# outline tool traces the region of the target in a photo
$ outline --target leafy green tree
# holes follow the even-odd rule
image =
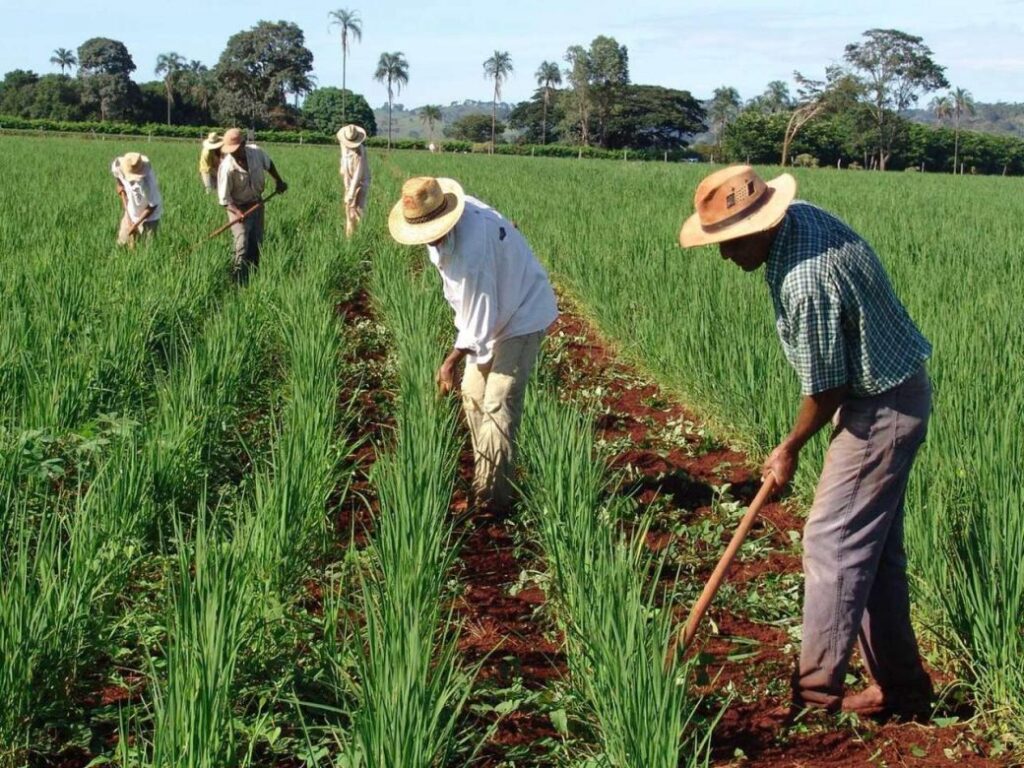
[[[482,143],[488,142],[491,136],[492,128],[498,134],[504,133],[506,127],[504,123],[498,122],[492,126],[492,120],[485,114],[477,113],[463,116],[445,128],[445,135],[452,139]]]
[[[493,80],[494,85],[492,109],[491,151],[495,143],[496,112],[498,99],[500,98],[502,85],[513,72],[513,64],[509,53],[495,50],[493,55],[483,62],[484,77]]]
[[[337,9],[329,13],[330,25],[339,27],[343,61],[342,104],[342,124],[347,124],[346,110],[344,100],[347,87],[346,77],[347,73],[347,58],[350,46],[350,39],[361,43],[362,25],[358,12],[345,9]]]
[[[756,109],[767,114],[772,114],[788,111],[793,108],[794,104],[789,92],[789,87],[786,82],[779,80],[768,82],[765,91],[751,100],[747,107]]]
[[[740,95],[735,88],[728,86],[722,86],[715,89],[707,111],[712,124],[712,128],[716,138],[716,145],[721,148],[725,131],[730,122],[739,114],[741,105]]]
[[[622,91],[617,106],[606,127],[606,143],[609,148],[650,148],[663,150],[684,148],[688,145],[688,137],[705,130],[705,109],[689,92],[650,85],[626,85]]]
[[[863,81],[868,94],[877,133],[877,157],[879,170],[884,170],[893,151],[898,131],[898,116],[916,103],[920,93],[932,91],[949,86],[944,74],[944,69],[934,61],[932,52],[923,42],[922,38],[894,29],[872,29],[863,33],[864,42],[847,44],[844,58],[856,71]]]
[[[427,127],[430,140],[432,142],[434,138],[434,125],[443,121],[443,114],[440,105],[426,105],[420,109],[420,121]]]
[[[861,114],[859,100],[863,93],[863,87],[859,80],[838,66],[828,66],[826,70],[825,80],[815,80],[807,77],[798,71],[794,71],[794,77],[798,85],[798,98],[792,108],[782,143],[780,163],[784,168],[791,159],[790,147],[798,134],[810,120],[830,113],[843,112],[854,114]]]
[[[175,52],[158,54],[155,70],[156,76],[164,75],[163,81],[166,93],[167,109],[167,125],[171,125],[171,113],[174,100],[174,90],[177,78],[186,65],[186,59]]]
[[[608,130],[612,115],[629,82],[628,53],[626,46],[618,44],[614,38],[608,36],[600,35],[592,41],[588,54],[591,84],[590,88],[597,120],[598,142],[603,148],[608,146]]]
[[[590,133],[590,119],[593,106],[591,89],[592,69],[589,52],[581,46],[575,45],[567,48],[565,60],[569,67],[565,70],[566,80],[570,88],[569,98],[567,99],[566,118],[570,123],[568,132],[575,132],[581,145],[585,146],[589,145]]]
[[[60,67],[62,76],[65,72],[65,69],[69,69],[77,64],[77,58],[74,52],[65,48],[59,48],[54,50],[53,55],[50,59],[50,63],[54,64]]]
[[[566,100],[565,92],[554,89],[538,88],[531,100],[522,102],[516,105],[509,115],[508,120],[509,127],[522,133],[518,140],[524,143],[541,144],[559,141],[562,136],[559,126],[565,124],[565,113],[563,104]]]
[[[41,77],[32,89],[32,101],[29,107],[28,117],[32,118],[71,121],[81,120],[83,116],[81,104],[81,86],[77,80],[66,75],[49,74]]]
[[[351,122],[364,128],[370,136],[377,135],[377,124],[372,110],[363,96],[332,87],[324,87],[313,90],[305,99],[302,108],[303,124],[311,128],[326,133],[335,133],[341,126]]]
[[[129,75],[137,68],[123,42],[107,38],[91,38],[83,43],[78,49],[77,55],[79,68],[78,73],[83,89],[83,104],[98,104],[101,121],[122,117],[131,107],[132,96],[136,94]]]
[[[543,61],[535,73],[536,81],[543,94],[543,108],[541,136],[541,144],[547,144],[547,115],[549,107],[552,87],[562,84],[561,72],[557,63],[549,61]]]
[[[220,57],[215,72],[219,88],[217,96],[218,117],[225,123],[248,120],[254,128],[271,121],[272,115],[284,115],[288,92],[298,96],[312,89],[311,71],[313,55],[306,46],[302,30],[295,23],[259,21],[253,28],[231,35]]]
[[[386,85],[388,96],[388,149],[391,149],[393,123],[392,118],[393,97],[396,90],[400,94],[402,86],[408,84],[409,76],[409,65],[402,52],[385,53],[380,55],[374,78],[379,82]]]
[[[35,97],[35,89],[41,78],[34,72],[26,70],[17,69],[6,73],[3,81],[0,85],[0,114],[29,118],[32,103]]]

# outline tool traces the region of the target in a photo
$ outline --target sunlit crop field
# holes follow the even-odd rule
[[[449,316],[421,252],[397,248],[386,234],[385,217],[403,178],[416,174],[448,175],[517,222],[561,289],[574,298],[616,349],[756,458],[789,429],[799,389],[780,352],[764,277],[742,273],[709,249],[684,253],[675,240],[705,166],[372,152],[374,180],[368,219],[355,239],[345,242],[335,149],[320,147],[267,147],[291,189],[268,205],[264,262],[249,287],[239,291],[228,279],[230,237],[202,242],[225,218],[196,175],[197,144],[0,137],[5,182],[0,193],[0,767],[72,752],[132,766],[288,765],[463,766],[482,737],[467,730],[464,710],[477,669],[457,656],[450,578],[459,544],[448,515],[461,441],[454,406],[433,396],[433,372],[450,337]],[[837,212],[875,246],[905,304],[934,347],[935,415],[908,494],[908,537],[918,613],[955,674],[973,687],[980,708],[1024,723],[1024,356],[1024,184],[1020,179],[798,171],[799,196]],[[562,412],[549,392],[532,406],[536,424],[524,438],[525,503],[557,581],[565,626],[602,626],[590,605],[616,606],[639,651],[631,662],[609,646],[570,647],[570,670],[584,679],[602,651],[609,664],[583,686],[601,765],[625,765],[633,734],[645,727],[643,765],[703,764],[706,730],[689,691],[660,667],[672,615],[655,605],[627,540],[570,523],[599,519],[603,482],[582,415]],[[109,168],[112,158],[132,149],[149,155],[161,184],[166,209],[157,240],[130,251],[114,246],[120,210]],[[377,446],[371,489],[377,521],[365,546],[354,544],[355,526],[340,512],[362,503],[349,491],[361,438]],[[388,425],[359,436],[361,390],[390,398]],[[361,341],[379,334],[386,394],[367,384]],[[378,317],[355,328],[337,308],[365,290]],[[647,708],[620,706],[613,691],[623,679],[645,686]],[[820,465],[824,439],[802,461],[799,490],[806,499]],[[599,567],[581,568],[578,542],[592,548]]]

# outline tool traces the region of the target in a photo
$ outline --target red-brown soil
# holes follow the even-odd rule
[[[834,723],[785,728],[788,696],[778,692],[780,680],[787,681],[794,665],[794,647],[784,630],[712,607],[695,644],[710,660],[705,670],[711,682],[703,690],[720,692],[730,684],[737,694],[725,710],[712,741],[715,766],[840,766],[894,765],[919,766],[994,766],[1007,764],[984,755],[984,748],[963,725],[941,727],[908,723]],[[621,362],[585,319],[565,307],[548,340],[563,348],[557,364],[560,383],[569,390],[592,392],[600,385],[602,413],[596,425],[599,438],[622,447],[610,461],[612,468],[629,469],[624,489],[644,505],[666,496],[670,509],[684,510],[683,519],[689,523],[710,512],[715,486],[731,483],[731,496],[747,505],[757,491],[758,482],[744,454],[708,442],[696,431],[688,440],[696,450],[659,447],[656,435],[668,426],[683,423],[699,424],[699,420],[629,366]],[[766,504],[748,540],[766,537],[773,550],[764,558],[735,563],[728,582],[740,590],[773,574],[799,574],[799,553],[793,550],[790,532],[802,531],[802,519],[784,504]],[[647,537],[652,550],[659,551],[672,544],[674,533],[657,528],[657,521]],[[719,552],[704,553],[709,573]],[[742,659],[728,661],[727,656],[740,652]],[[723,532],[722,550],[732,531]]]

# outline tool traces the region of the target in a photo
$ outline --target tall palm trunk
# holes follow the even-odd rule
[[[343,77],[342,102],[343,124],[347,124],[346,99],[347,54],[347,42],[346,35],[343,31],[342,36],[343,62]]]
[[[496,82],[493,101],[492,102],[492,123],[491,144],[490,151],[493,155],[495,149],[496,133],[496,111],[497,89],[497,77]]]
[[[388,94],[389,92],[388,115],[388,150],[391,150],[392,136],[392,103],[393,97],[391,88],[389,82]]]
[[[958,157],[958,148],[960,124],[960,116],[959,109],[957,109],[955,119],[955,132],[954,155],[954,166],[953,170],[955,176],[958,172],[963,173],[959,170]]]
[[[167,125],[170,126],[171,124],[171,115],[173,95],[170,85],[166,83],[167,105]]]
[[[548,107],[549,95],[549,91],[545,87],[544,92],[542,126],[542,144],[546,144],[546,119]]]

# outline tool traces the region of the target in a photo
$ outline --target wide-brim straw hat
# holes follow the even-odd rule
[[[415,177],[403,183],[401,199],[392,207],[388,222],[390,233],[397,242],[407,245],[419,245],[431,243],[444,237],[457,223],[465,208],[465,194],[459,182],[449,178]]]
[[[118,164],[121,171],[127,180],[134,181],[139,181],[143,179],[150,166],[149,159],[140,153],[134,152],[130,152],[118,158]]]
[[[695,213],[684,222],[679,235],[680,246],[691,247],[723,242],[770,230],[782,220],[790,203],[796,198],[797,181],[790,175],[785,173],[765,183],[749,165],[739,165],[726,168],[711,174],[698,185],[694,199]]]
[[[347,148],[354,149],[360,146],[365,140],[367,136],[366,130],[356,124],[350,124],[340,128],[336,135],[340,143]]]
[[[231,154],[240,147],[246,144],[246,139],[244,134],[239,128],[232,128],[225,131],[220,149],[222,154]]]
[[[209,133],[202,143],[203,149],[211,151],[221,148],[223,143],[223,139],[218,132],[214,131]]]

